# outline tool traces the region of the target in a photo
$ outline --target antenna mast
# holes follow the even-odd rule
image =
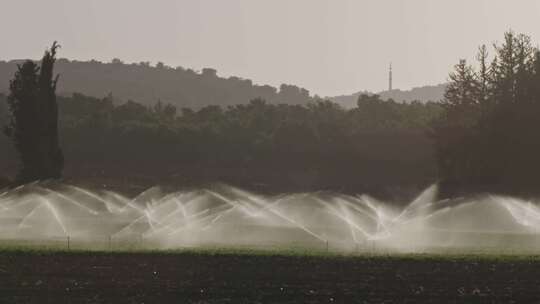
[[[390,63],[389,70],[389,91],[392,91],[393,87],[392,89],[392,63]]]

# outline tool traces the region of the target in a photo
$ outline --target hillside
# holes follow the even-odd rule
[[[283,84],[278,88],[267,85],[255,85],[251,80],[234,77],[225,78],[219,77],[215,69],[206,68],[199,72],[181,67],[173,68],[160,63],[154,66],[146,62],[135,64],[126,64],[115,58],[110,64],[97,61],[82,61],[59,59],[56,64],[56,72],[61,75],[58,90],[59,95],[70,96],[74,93],[81,93],[88,96],[103,97],[112,94],[116,103],[122,103],[132,100],[147,105],[153,105],[159,100],[166,103],[170,103],[179,108],[187,107],[197,109],[210,105],[219,105],[224,106],[247,103],[252,99],[261,97],[270,103],[305,104],[315,99],[308,90],[292,85]],[[382,99],[392,99],[399,102],[409,102],[416,100],[424,102],[441,100],[443,96],[445,84],[413,88],[409,90],[401,90],[383,91],[378,93]],[[8,62],[0,60],[0,93],[7,93],[9,86],[9,82],[22,60],[13,60]],[[356,102],[359,95],[368,91],[361,91],[353,94],[337,96],[327,98],[347,108],[356,107]]]
[[[268,85],[254,85],[251,80],[235,77],[223,78],[218,76],[216,70],[208,68],[204,69],[200,72],[180,67],[174,68],[158,63],[156,67],[144,62],[137,64],[125,64],[116,58],[110,63],[104,63],[96,61],[72,61],[65,59],[58,59],[54,70],[61,75],[58,90],[59,94],[69,96],[73,93],[81,93],[89,96],[102,97],[112,93],[116,102],[120,103],[132,100],[148,105],[153,105],[159,100],[166,103],[171,103],[179,108],[188,107],[196,109],[209,105],[220,105],[224,106],[245,103],[252,99],[260,97],[272,103],[305,104],[312,100],[308,91],[293,85],[281,85],[279,89]],[[9,82],[17,68],[17,64],[22,60],[13,60],[8,62],[0,61],[0,93],[6,93],[9,87]]]
[[[410,90],[404,90],[404,91],[397,89],[390,91],[384,91],[377,93],[383,100],[392,99],[398,102],[406,102],[419,101],[423,102],[432,101],[440,101],[443,97],[446,84],[441,84],[437,85],[427,86],[413,88]],[[341,105],[346,108],[351,108],[356,107],[356,104],[359,94],[370,94],[366,91],[361,91],[350,95],[344,95],[328,98],[331,100]]]

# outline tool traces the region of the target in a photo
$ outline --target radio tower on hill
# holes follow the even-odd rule
[[[392,63],[390,63],[389,70],[389,89],[387,90],[392,91]]]

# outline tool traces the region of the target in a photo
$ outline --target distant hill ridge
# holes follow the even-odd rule
[[[305,104],[320,98],[311,94],[308,90],[292,85],[282,84],[279,89],[268,85],[254,85],[251,80],[234,77],[223,78],[218,76],[216,69],[206,68],[199,72],[181,67],[172,68],[161,63],[153,66],[146,62],[134,64],[126,64],[118,59],[114,59],[109,64],[93,60],[89,61],[80,61],[64,59],[58,59],[55,68],[55,72],[60,74],[61,79],[58,86],[58,94],[63,95],[70,95],[74,93],[81,93],[89,96],[102,97],[112,94],[116,102],[121,103],[131,100],[147,105],[152,105],[159,101],[173,104],[178,108],[187,107],[197,109],[209,105],[218,105],[225,106],[246,103],[255,98],[262,98],[271,103]],[[397,90],[378,92],[382,99],[393,99],[398,102],[409,102],[416,100],[424,102],[441,100],[444,92],[445,84],[415,88],[405,91]],[[9,88],[9,82],[13,77],[19,63],[24,60],[13,60],[8,62],[0,60],[0,93],[6,93]],[[349,95],[336,96],[327,98],[347,108],[355,107],[358,96],[367,91],[362,91]]]
[[[199,108],[209,105],[229,105],[247,103],[252,99],[260,97],[271,103],[306,104],[314,99],[307,90],[293,85],[282,84],[279,89],[268,85],[254,85],[251,80],[235,77],[223,78],[218,76],[216,69],[206,68],[199,72],[181,67],[171,68],[159,62],[155,67],[146,62],[135,64],[126,64],[116,58],[111,63],[104,63],[97,61],[79,61],[64,59],[58,59],[55,66],[55,72],[61,74],[57,92],[62,95],[70,95],[74,92],[96,97],[103,97],[111,93],[116,101],[121,102],[132,100],[147,105],[154,105],[159,99],[163,102],[170,103],[180,108],[184,107]],[[9,91],[9,83],[22,60],[13,60],[8,62],[0,60],[0,93]]]
[[[430,101],[437,102],[443,99],[444,92],[447,84],[440,84],[438,85],[431,85],[413,88],[410,90],[403,90],[396,89],[389,91],[383,91],[375,94],[380,95],[383,100],[392,99],[397,102],[410,102],[415,101],[426,102]],[[350,95],[344,95],[332,97],[328,98],[346,108],[356,107],[356,103],[359,95],[364,94],[372,94],[371,92],[365,91],[361,91]]]

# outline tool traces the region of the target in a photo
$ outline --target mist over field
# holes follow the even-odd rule
[[[0,257],[0,301],[19,303],[63,302],[70,303],[346,303],[443,302],[537,303],[539,278],[537,268],[540,245],[540,34],[540,3],[533,0],[514,2],[499,0],[416,1],[398,0],[232,0],[86,1],[52,0],[48,1],[3,1],[0,22]]]

